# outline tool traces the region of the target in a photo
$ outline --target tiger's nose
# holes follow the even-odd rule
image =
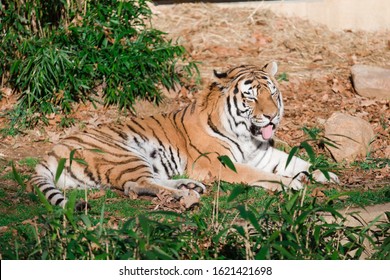
[[[271,115],[267,114],[263,114],[263,117],[268,118],[266,119],[271,120],[275,118],[277,114],[275,113]]]

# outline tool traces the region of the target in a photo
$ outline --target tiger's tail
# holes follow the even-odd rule
[[[67,202],[67,200],[62,192],[55,184],[54,174],[48,167],[41,163],[37,165],[36,169],[36,174],[32,177],[30,182],[32,186],[38,187],[40,191],[44,194],[46,198],[52,205],[59,206],[64,208]]]

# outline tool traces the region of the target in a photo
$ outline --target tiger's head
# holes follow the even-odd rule
[[[248,135],[262,142],[268,142],[273,136],[275,131],[281,120],[283,112],[283,103],[282,96],[276,85],[276,81],[274,77],[277,71],[277,65],[274,61],[263,66],[263,68],[250,65],[245,65],[232,68],[225,72],[220,72],[214,71],[215,76],[219,79],[218,86],[226,98],[225,114],[227,117],[227,122],[224,127],[228,127],[237,134]]]

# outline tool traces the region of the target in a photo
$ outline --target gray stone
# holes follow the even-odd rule
[[[325,136],[335,142],[338,147],[338,149],[328,146],[329,150],[336,161],[340,162],[344,160],[348,162],[353,162],[357,157],[366,157],[369,147],[369,145],[375,136],[373,129],[369,123],[365,120],[338,112],[334,112],[331,116],[325,123]]]
[[[390,100],[390,69],[387,69],[379,67],[363,65],[354,65],[351,69],[352,78],[354,87],[357,93],[362,96],[372,98],[383,99]]]

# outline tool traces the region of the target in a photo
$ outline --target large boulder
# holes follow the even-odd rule
[[[337,162],[344,161],[351,162],[355,160],[359,157],[366,157],[371,141],[375,138],[374,132],[370,124],[365,120],[338,112],[334,112],[331,116],[325,123],[325,136],[335,142],[338,147],[338,149],[328,146],[332,155]]]
[[[373,66],[361,65],[354,65],[351,69],[352,78],[354,87],[357,93],[362,96],[371,98],[384,99],[390,100],[390,69],[387,69]]]

